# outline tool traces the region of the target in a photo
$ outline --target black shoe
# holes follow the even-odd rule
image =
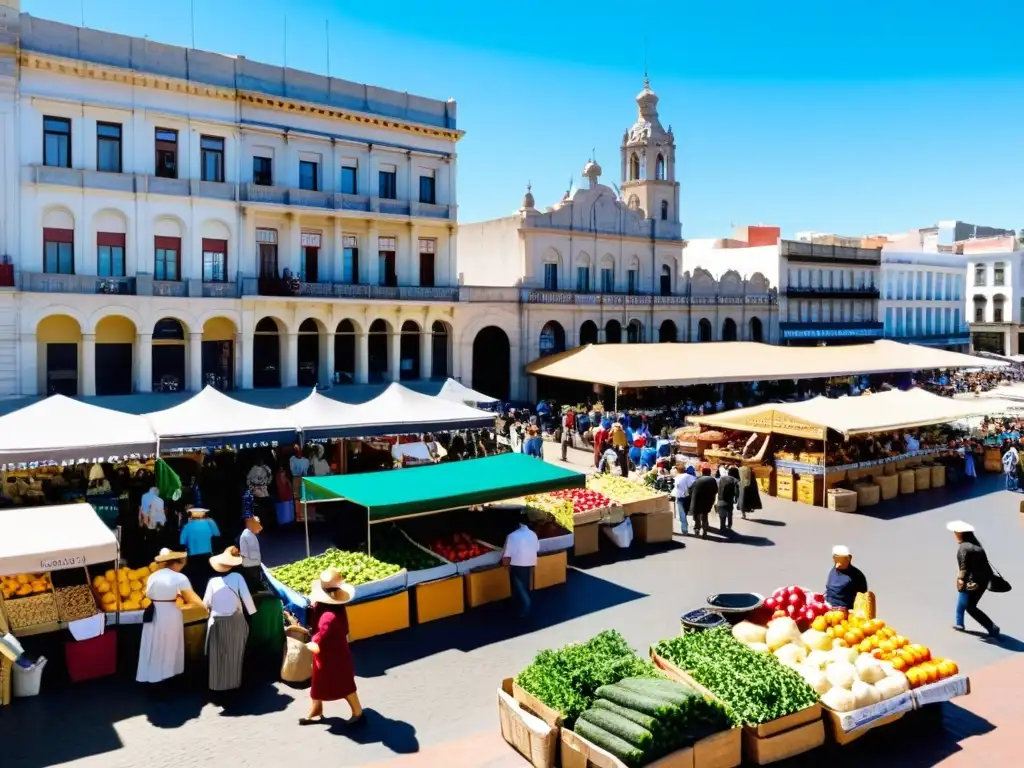
[[[367,720],[366,722],[365,712],[357,717],[349,718],[345,723],[345,727],[354,729],[357,728],[365,727]]]
[[[997,639],[1000,637],[1001,631],[997,625],[993,625],[991,629],[987,632],[992,638]]]
[[[312,718],[308,717],[303,717],[298,720],[299,725],[302,726],[310,725],[324,722],[323,714]]]
[[[966,630],[964,625],[953,625],[953,629],[956,631],[961,632],[965,632]]]

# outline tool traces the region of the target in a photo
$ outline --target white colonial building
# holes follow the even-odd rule
[[[1024,332],[1024,251],[965,255],[968,284],[965,290],[966,309],[970,325],[972,351],[981,351],[1010,356],[1020,355],[1024,347],[1022,336]]]
[[[883,321],[885,337],[905,342],[966,351],[970,341],[964,308],[964,289],[967,272],[967,257],[961,254],[917,251],[899,251],[882,249],[882,290],[878,318]]]
[[[775,297],[764,274],[711,276],[706,270],[692,274],[683,268],[674,133],[661,125],[657,109],[658,98],[646,81],[636,100],[638,111],[635,123],[624,133],[620,154],[621,193],[600,181],[602,170],[594,158],[583,167],[583,183],[550,207],[538,209],[529,186],[518,211],[509,217],[459,226],[459,268],[467,284],[499,286],[520,291],[520,305],[497,310],[490,320],[518,342],[512,356],[517,369],[542,356],[586,343],[691,342],[723,338],[767,340]]]
[[[457,377],[472,384],[473,342],[492,316],[516,312],[517,294],[460,288],[457,267],[456,104],[246,60],[37,19],[19,12],[17,0],[0,2],[0,398],[44,394],[98,395],[218,386],[225,389]]]

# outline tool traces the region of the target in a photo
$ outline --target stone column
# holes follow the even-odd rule
[[[404,272],[399,265],[398,283],[401,286],[422,286],[419,273],[419,228],[411,222],[408,227],[409,240],[407,248],[403,249],[406,255],[405,260]]]
[[[195,392],[200,392],[204,387],[202,371],[202,342],[203,336],[202,332],[189,332],[188,365],[189,369],[187,387],[188,391]]]
[[[288,267],[294,277],[301,277],[301,258],[302,254],[301,243],[301,227],[298,215],[289,213],[287,216],[287,231],[284,246],[286,250],[283,266]]]
[[[359,384],[368,384],[368,363],[369,359],[368,350],[368,336],[366,331],[355,334],[356,344],[356,362],[355,381]]]
[[[335,335],[333,329],[329,328],[325,333],[320,334],[319,341],[320,347],[318,381],[322,384],[332,384],[335,368]]]
[[[401,319],[397,316],[388,337],[388,379],[393,382],[400,382],[401,372]]]
[[[379,282],[379,231],[375,221],[370,221],[368,227],[365,238],[365,246],[360,248],[360,283],[371,286],[377,286]]]
[[[233,382],[233,389],[238,389],[243,388],[245,377],[245,364],[251,360],[251,343],[248,352],[246,352],[242,334],[239,333],[235,335],[233,346],[233,365],[234,369]]]
[[[138,334],[136,343],[137,357],[135,368],[137,373],[136,391],[142,393],[152,392],[152,334]]]
[[[331,280],[334,284],[343,282],[344,249],[343,246],[343,235],[341,219],[337,217],[333,219],[333,250]]]
[[[81,346],[82,354],[81,371],[82,369],[82,380],[79,389],[82,395],[88,397],[96,395],[96,343],[94,334],[83,334]]]
[[[253,389],[253,336],[251,333],[244,337],[241,333],[236,337],[241,347],[241,355],[236,351],[238,358],[236,361],[236,376],[240,372],[240,377],[236,383],[236,387],[240,386],[243,389]]]
[[[36,335],[22,333],[20,339],[19,365],[20,373],[20,384],[19,391],[22,396],[34,396],[40,394],[40,389],[39,385],[40,373],[38,369],[38,341]],[[45,369],[42,374],[45,382]],[[42,394],[45,394],[45,388]]]
[[[293,387],[297,386],[298,350],[298,333],[288,333],[283,335],[284,346],[281,350],[282,387]]]
[[[432,354],[433,350],[432,341],[432,334],[428,318],[424,317],[423,327],[421,331],[420,340],[420,380],[430,380],[432,373]]]

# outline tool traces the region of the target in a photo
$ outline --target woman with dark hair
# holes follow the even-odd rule
[[[954,521],[947,524],[947,529],[953,532],[959,544],[957,555],[958,569],[957,586],[958,596],[956,608],[954,630],[965,631],[964,614],[968,614],[973,618],[994,638],[999,637],[1000,629],[977,605],[988,588],[993,572],[985,551],[976,536],[974,527],[963,521]]]
[[[726,475],[721,476],[718,483],[718,494],[716,504],[716,510],[720,523],[720,529],[723,533],[732,530],[734,506],[739,496],[740,488],[739,471],[737,466],[729,466]]]

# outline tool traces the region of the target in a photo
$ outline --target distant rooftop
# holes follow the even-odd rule
[[[233,56],[165,44],[146,39],[65,24],[20,14],[20,43],[23,50],[201,83],[218,87],[254,92],[403,120],[439,128],[456,129],[456,103],[452,100],[447,102],[288,68],[256,62],[240,56]]]

